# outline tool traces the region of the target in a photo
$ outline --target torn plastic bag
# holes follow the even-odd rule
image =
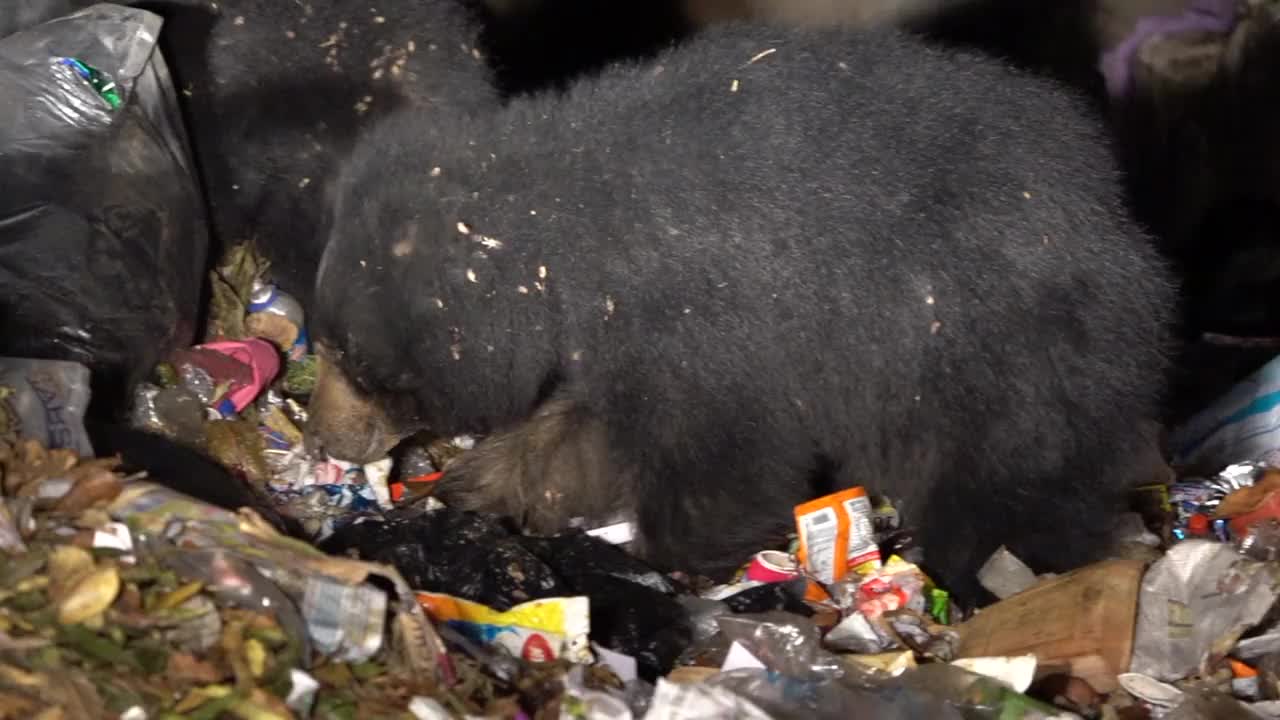
[[[749,615],[721,616],[716,621],[729,640],[739,645],[760,667],[740,665],[706,679],[708,685],[729,689],[746,698],[776,717],[835,718],[852,717],[880,720],[906,720],[910,718],[1030,720],[1076,717],[1021,694],[1004,683],[949,664],[933,663],[896,677],[840,658],[823,647],[821,629],[811,620],[776,611]]]
[[[94,400],[106,407],[125,407],[128,390],[167,352],[194,340],[208,239],[204,210],[168,71],[156,45],[163,21],[155,13],[109,4],[99,4],[0,39],[0,260],[0,355],[81,362],[92,370]]]

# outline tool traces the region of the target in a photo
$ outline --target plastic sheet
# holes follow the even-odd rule
[[[704,683],[711,688],[727,690],[766,711],[770,717],[782,720],[794,718],[798,720],[816,718],[838,720],[855,717],[861,720],[913,720],[917,718],[930,718],[936,720],[960,720],[965,717],[960,711],[928,695],[905,690],[891,690],[887,688],[876,691],[854,687],[834,680],[804,680],[763,669],[739,669],[721,673]]]
[[[152,13],[110,4],[99,4],[0,39],[0,236],[0,283],[6,290],[0,309],[0,352],[8,355],[78,361],[93,370],[96,397],[108,407],[125,407],[128,390],[167,352],[194,339],[208,241],[203,206],[169,74],[156,45],[162,20]]]
[[[727,689],[750,700],[774,717],[836,718],[853,717],[871,720],[894,720],[923,717],[936,718],[1042,719],[1076,717],[1034,700],[1001,681],[944,663],[928,664],[897,676],[843,659],[823,648],[820,629],[810,620],[775,611],[752,615],[722,616],[716,619],[725,635],[751,655],[763,668],[740,664],[705,681],[707,685]]]
[[[822,649],[820,629],[810,620],[775,610],[765,613],[721,617],[716,620],[729,640],[739,643],[770,669],[789,677],[817,681],[837,679],[845,674],[844,668],[835,655]]]

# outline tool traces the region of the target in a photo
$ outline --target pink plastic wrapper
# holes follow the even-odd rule
[[[250,371],[248,378],[232,378],[233,382],[227,394],[219,404],[219,411],[225,410],[222,406],[229,402],[231,407],[235,412],[239,412],[256,398],[276,376],[280,368],[280,359],[279,352],[270,342],[257,338],[242,340],[213,342],[199,346],[195,350],[208,350],[224,355],[248,367]],[[213,372],[218,379],[223,379]]]

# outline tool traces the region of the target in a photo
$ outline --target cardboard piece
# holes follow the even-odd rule
[[[1064,673],[1084,679],[1098,692],[1110,692],[1118,687],[1117,675],[1128,671],[1133,648],[1138,599],[1145,566],[1141,561],[1116,559],[1101,562],[1044,582],[986,608],[958,627],[961,636],[958,657],[1006,656],[1034,654],[1038,662],[1036,677]]]

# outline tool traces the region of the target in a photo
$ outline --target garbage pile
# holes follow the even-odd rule
[[[1169,482],[1137,489],[1113,559],[1060,576],[1038,576],[1004,547],[990,557],[978,579],[999,601],[970,613],[930,578],[894,501],[853,487],[793,508],[796,531],[788,547],[761,548],[729,583],[654,571],[627,553],[627,525],[572,528],[550,538],[522,535],[500,518],[451,510],[432,497],[433,484],[478,438],[428,438],[362,467],[325,456],[303,443],[315,367],[303,306],[271,282],[268,264],[247,244],[229,249],[211,273],[211,305],[198,344],[179,294],[193,286],[168,279],[149,301],[165,312],[137,333],[103,334],[110,313],[147,314],[117,296],[133,280],[69,272],[79,282],[116,288],[75,322],[50,311],[46,336],[77,339],[39,348],[12,345],[0,362],[0,718],[444,718],[901,718],[1280,718],[1280,358],[1169,436],[1175,470]],[[120,35],[154,44],[156,28],[144,13],[102,9],[54,27],[79,54],[21,72],[58,78],[88,119],[108,129],[142,96],[163,95],[163,64],[146,48],[125,54],[142,64],[113,64],[112,53],[130,44],[72,44],[81,23],[111,21]],[[99,457],[83,421],[101,375],[146,377],[132,386],[131,425],[216,460],[249,503],[225,508],[178,491],[178,477],[127,472],[121,457]],[[44,202],[80,220],[101,215],[90,194]],[[200,260],[206,240],[197,232],[189,255],[150,236],[110,235]],[[189,189],[186,167],[167,167],[174,193]],[[60,348],[110,363],[44,359]],[[55,306],[75,288],[39,293],[30,294]],[[294,538],[267,519],[278,514],[297,526]]]
[[[606,718],[717,717],[1161,718],[1280,717],[1280,472],[1271,442],[1280,419],[1269,399],[1280,391],[1280,359],[1170,437],[1180,478],[1138,489],[1114,559],[1058,577],[1038,577],[1003,547],[983,567],[979,580],[999,601],[967,616],[916,563],[909,525],[888,500],[854,487],[794,508],[796,531],[790,548],[761,549],[728,585],[653,570],[624,552],[626,531],[579,528],[550,537],[523,536],[497,518],[450,510],[430,496],[432,483],[475,439],[448,439],[366,468],[344,467],[303,447],[308,356],[303,316],[264,280],[264,267],[247,246],[234,249],[215,272],[224,287],[208,343],[174,352],[136,396],[135,423],[213,455],[272,506],[301,520],[306,542],[279,534],[253,510],[216,508],[164,486],[164,479],[122,475],[114,458],[94,459],[79,417],[88,401],[88,369],[70,362],[0,359],[2,601],[0,609],[0,706],[15,713],[59,706],[66,717],[428,717],[469,716]],[[298,503],[310,491],[327,502]],[[270,311],[289,322],[264,323]]]
[[[446,701],[471,709],[474,700],[439,687],[436,680],[446,669],[444,647],[406,584],[393,569],[326,555],[305,544],[279,535],[249,509],[234,513],[200,503],[146,480],[118,475],[114,458],[90,459],[28,439],[0,444],[4,504],[0,508],[0,576],[0,715],[45,712],[38,717],[158,717],[161,711],[184,717],[355,717],[356,708],[402,717],[409,704]]]

